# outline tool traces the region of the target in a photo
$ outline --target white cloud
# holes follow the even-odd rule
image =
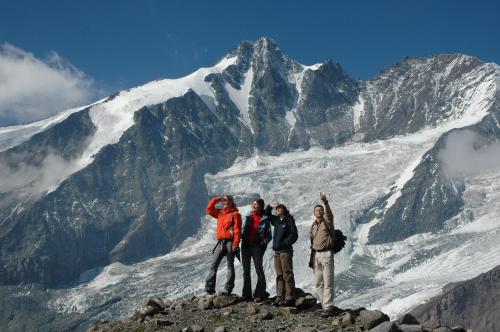
[[[500,169],[500,142],[489,142],[486,138],[471,130],[453,131],[446,139],[445,148],[440,151],[439,157],[443,167],[447,174],[451,176],[459,176],[480,174],[484,172],[492,171]]]
[[[38,59],[32,54],[7,43],[0,46],[0,125],[8,123],[10,124],[28,122],[45,118],[69,108],[84,105],[94,100],[102,94],[97,89],[94,81],[53,51],[45,60]]]

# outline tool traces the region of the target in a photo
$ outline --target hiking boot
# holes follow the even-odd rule
[[[272,305],[277,307],[280,306],[283,301],[281,298],[277,297],[273,302]]]
[[[343,311],[336,307],[328,307],[328,308],[321,310],[320,315],[323,318],[327,318],[335,316],[341,313]]]
[[[295,301],[293,299],[289,299],[287,300],[282,302],[282,306],[288,307],[292,307],[295,306]]]
[[[327,309],[326,310],[322,310],[321,314],[320,312],[320,317],[324,318],[328,318],[333,316],[331,311]]]
[[[258,304],[262,303],[263,301],[263,299],[259,297],[255,297],[257,298],[254,298],[254,302]]]
[[[229,292],[224,290],[222,291],[221,291],[217,294],[227,296],[231,295],[231,292]]]

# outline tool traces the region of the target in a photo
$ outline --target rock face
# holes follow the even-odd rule
[[[215,116],[195,93],[189,92],[182,97],[169,99],[166,103],[142,109],[136,112],[135,125],[125,132],[118,143],[106,146],[96,156],[92,164],[68,178],[54,191],[42,197],[14,215],[6,216],[2,223],[2,231],[0,241],[3,262],[11,261],[8,257],[15,257],[20,264],[4,263],[0,269],[0,279],[4,283],[23,282],[39,282],[50,285],[73,278],[85,270],[114,261],[132,261],[163,252],[167,252],[180,238],[185,238],[197,230],[191,221],[202,217],[203,210],[192,210],[190,206],[204,206],[207,199],[203,177],[206,172],[214,172],[229,165],[229,161],[236,156],[236,139],[224,125],[218,122]],[[192,128],[185,126],[187,122],[197,125]],[[9,150],[3,154],[14,153]]]
[[[376,202],[373,208],[363,216],[366,222],[375,217],[381,220],[370,229],[369,240],[371,244],[378,244],[401,240],[418,233],[435,232],[445,228],[445,222],[458,213],[464,205],[462,197],[465,187],[461,177],[455,177],[447,172],[440,157],[442,151],[446,148],[449,137],[454,135],[458,136],[468,132],[473,133],[475,137],[474,141],[468,142],[474,149],[482,149],[487,147],[500,139],[500,128],[498,120],[500,116],[500,92],[494,89],[486,107],[490,111],[478,123],[468,126],[451,130],[443,134],[431,149],[422,156],[410,171],[412,173],[400,187],[396,187],[390,194]],[[485,82],[490,85],[494,83],[497,75],[494,69],[476,68],[481,74]]]
[[[157,299],[150,299],[130,317],[123,317],[115,321],[105,321],[94,325],[88,328],[87,332],[128,331],[136,330],[145,331],[299,331],[353,331],[402,332],[419,331],[436,332],[443,328],[439,326],[431,327],[424,327],[413,317],[407,314],[403,324],[399,322],[390,322],[387,316],[380,311],[339,309],[329,317],[324,317],[319,304],[309,308],[287,307],[275,307],[271,304],[275,298],[266,299],[263,303],[257,304],[250,302],[244,302],[242,298],[234,295],[203,295],[203,296],[172,301]],[[223,306],[214,305],[211,309],[200,309],[199,304],[213,302],[228,304]],[[462,331],[457,327],[450,331]],[[309,298],[311,294],[303,294]]]
[[[450,284],[443,290],[443,294],[414,309],[411,313],[425,325],[431,326],[443,324],[444,321],[449,326],[454,326],[459,325],[470,328],[474,331],[496,331],[500,330],[500,325],[498,319],[500,311],[500,266],[473,279],[462,282]]]
[[[383,71],[375,78],[364,83],[361,95],[364,105],[364,112],[359,121],[361,132],[365,133],[364,140],[381,139],[396,135],[415,132],[426,126],[435,126],[447,119],[460,117],[470,103],[469,96],[474,93],[469,88],[477,87],[478,83],[486,82],[489,76],[495,75],[495,66],[486,66],[476,58],[457,54],[422,58],[412,57],[405,58]]]
[[[154,82],[134,90],[123,91],[94,106],[80,110],[42,130],[40,124],[35,125],[38,134],[27,136],[28,127],[0,133],[0,166],[9,171],[2,179],[4,186],[0,194],[0,284],[37,283],[47,286],[57,286],[75,280],[82,272],[117,261],[128,263],[165,253],[196,232],[208,198],[203,175],[226,169],[239,157],[246,157],[257,151],[273,155],[317,146],[330,148],[351,140],[369,141],[412,132],[462,116],[471,106],[476,92],[490,89],[497,77],[496,66],[464,55],[447,55],[425,58],[408,58],[389,68],[370,82],[355,81],[339,65],[330,61],[313,66],[304,66],[289,57],[268,37],[252,42],[242,42],[213,68],[199,71],[178,81],[190,88]],[[442,229],[444,221],[461,210],[463,185],[449,179],[439,171],[439,151],[444,138],[418,164],[411,179],[396,190],[401,194],[388,206],[389,195],[363,218],[376,216],[382,221],[371,229],[369,237],[372,244],[398,240],[418,233]],[[488,104],[486,92],[484,106],[492,113],[473,128],[491,141],[499,136],[497,95]],[[89,156],[84,153],[123,128],[127,128]],[[134,119],[129,127],[121,125],[130,109]],[[176,89],[183,90],[172,97],[161,97]],[[7,182],[18,178],[25,179],[21,184]]]

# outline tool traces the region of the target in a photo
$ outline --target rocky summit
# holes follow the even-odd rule
[[[239,296],[232,294],[210,294],[175,300],[163,300],[159,298],[150,298],[130,316],[123,317],[114,321],[102,321],[90,327],[86,332],[131,331],[163,331],[202,332],[214,331],[218,332],[231,331],[294,331],[298,332],[311,331],[346,331],[403,332],[425,331],[432,332],[466,332],[467,330],[459,326],[451,328],[446,326],[428,326],[420,324],[414,317],[408,314],[395,321],[390,321],[388,316],[381,311],[362,308],[350,309],[342,309],[335,307],[329,314],[325,313],[312,295],[297,288],[295,306],[286,307],[273,305],[275,298],[271,297],[258,304],[249,301],[245,301]]]

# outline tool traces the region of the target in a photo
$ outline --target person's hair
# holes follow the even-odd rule
[[[263,199],[259,198],[257,199],[256,199],[252,202],[256,202],[260,207],[264,208],[265,206],[265,201]]]
[[[280,207],[284,209],[284,215],[286,215],[290,214],[290,213],[286,206],[282,204],[278,204],[280,205],[276,206],[276,210],[277,209]]]
[[[321,208],[324,212],[324,207],[322,205],[318,204],[314,206],[313,210],[314,212],[317,207],[321,207]]]
[[[224,196],[228,199],[227,200],[231,202],[231,206],[229,207],[233,208],[236,208],[236,205],[234,201],[234,197],[231,195],[226,195]]]

